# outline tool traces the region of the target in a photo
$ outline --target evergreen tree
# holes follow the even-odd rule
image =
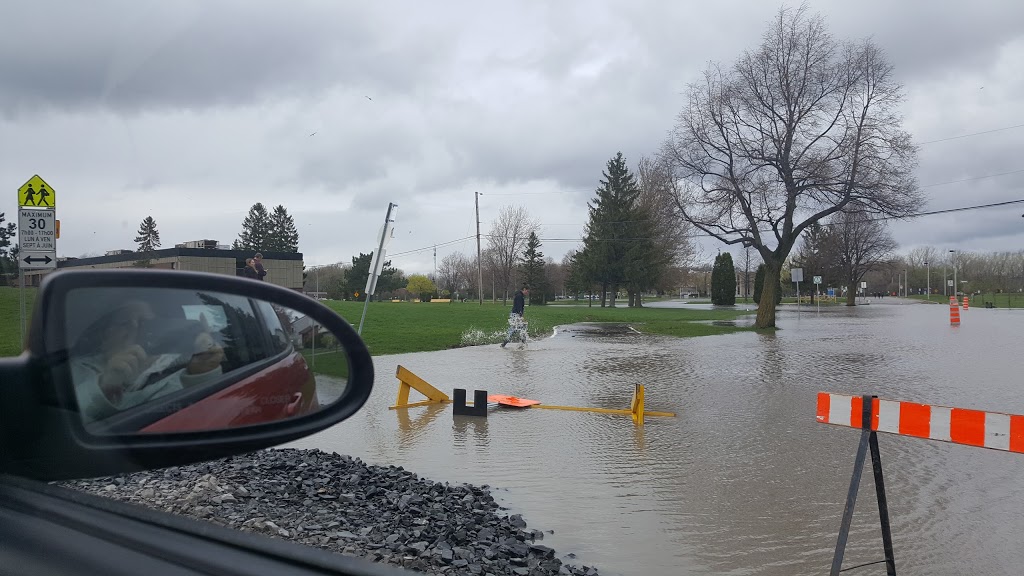
[[[156,223],[152,216],[148,216],[140,223],[140,227],[134,240],[138,245],[138,252],[145,253],[153,251],[161,246],[161,242],[159,233]]]
[[[0,212],[0,272],[4,275],[17,272],[18,268],[16,259],[17,253],[17,246],[12,247],[12,239],[15,235],[17,231],[16,223],[12,222],[3,225],[5,214]]]
[[[530,304],[544,304],[545,267],[544,254],[539,250],[541,243],[535,232],[531,232],[527,240],[527,244],[520,259],[524,282],[530,287]]]
[[[134,240],[138,245],[137,252],[140,254],[141,258],[135,262],[134,266],[139,267],[151,267],[152,253],[161,246],[160,237],[155,220],[151,216],[147,216],[140,224],[140,227]]]
[[[636,179],[629,169],[620,151],[616,156],[608,161],[594,199],[588,203],[589,217],[583,240],[584,267],[590,280],[602,286],[602,305],[604,305],[604,293],[610,289],[614,295],[620,285],[627,281],[627,263],[632,240],[639,237],[642,223],[636,221],[634,211],[641,191]]]
[[[626,244],[626,257],[624,265],[624,283],[627,289],[629,298],[629,307],[642,307],[641,298],[642,291],[651,289],[663,275],[672,259],[672,254],[665,250],[659,250],[652,236],[655,232],[656,225],[651,206],[638,203],[631,211],[630,221],[627,225],[631,235]]]
[[[250,252],[260,252],[264,250],[271,230],[271,221],[266,207],[261,203],[257,202],[250,209],[242,224],[242,231],[233,244],[234,250],[242,250]]]
[[[358,301],[364,301],[366,297],[364,292],[369,274],[373,252],[369,253],[362,253],[352,258],[352,267],[345,273],[344,291],[344,298],[351,297]],[[405,285],[406,281],[402,276],[401,272],[390,266],[391,261],[385,261],[378,279],[375,294],[379,294],[383,292],[390,292]]]
[[[726,252],[720,254],[716,257],[711,277],[711,296],[712,304],[717,305],[735,305],[736,284],[736,276],[731,254]]]
[[[752,298],[754,302],[759,304],[762,291],[765,273],[765,267],[763,263],[756,268],[754,281]]]
[[[298,233],[293,218],[283,205],[277,205],[271,214],[267,239],[263,249],[269,252],[282,252],[293,253],[298,252]]]

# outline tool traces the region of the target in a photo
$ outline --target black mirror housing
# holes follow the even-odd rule
[[[134,270],[60,271],[47,276],[37,295],[26,350],[20,357],[0,359],[0,472],[47,481],[108,475],[198,462],[270,447],[315,433],[343,420],[358,411],[370,395],[374,376],[372,359],[364,343],[348,322],[321,304],[297,292],[263,282],[214,274],[177,271]],[[73,387],[68,384],[69,347],[65,340],[69,293],[82,289],[115,291],[136,288],[141,294],[152,287],[237,296],[283,307],[305,316],[331,334],[348,361],[347,383],[338,398],[316,410],[287,419],[219,429],[198,430],[158,428],[146,434],[119,432],[97,434],[84,425]],[[275,333],[278,346],[291,346],[291,339]]]

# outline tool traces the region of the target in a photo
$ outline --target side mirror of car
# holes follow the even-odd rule
[[[98,476],[191,463],[269,447],[312,434],[348,418],[364,404],[372,390],[373,364],[367,348],[350,324],[327,307],[299,293],[266,283],[214,274],[145,270],[60,271],[48,276],[37,294],[26,351],[20,357],[0,359],[0,472],[47,480]]]

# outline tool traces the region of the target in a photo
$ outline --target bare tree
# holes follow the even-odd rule
[[[457,265],[458,281],[460,289],[465,289],[466,295],[472,294],[475,296],[478,289],[478,275],[477,258],[475,254],[470,257],[465,257],[458,261]]]
[[[525,208],[520,206],[506,206],[500,212],[497,218],[493,221],[488,238],[488,250],[497,275],[498,289],[504,292],[503,300],[507,301],[508,295],[513,286],[519,257],[525,248],[530,233],[538,231],[539,226],[537,222],[532,219]]]
[[[438,268],[437,277],[438,287],[452,294],[464,288],[462,274],[466,264],[466,257],[460,252],[456,251],[449,254],[443,258]]]
[[[545,280],[548,292],[554,295],[564,295],[566,288],[566,267],[561,263],[556,262],[551,256],[547,256],[545,260]]]
[[[843,209],[851,202],[859,202],[867,211],[898,217],[910,216],[923,202],[912,173],[916,163],[916,151],[897,111],[903,94],[884,55],[869,39],[855,43],[837,41],[830,35],[822,18],[801,9],[781,9],[756,49],[744,52],[730,69],[711,64],[701,82],[690,86],[686,103],[661,153],[683,185],[675,201],[684,218],[702,231],[725,243],[753,247],[760,253],[768,272],[755,324],[761,328],[775,326],[775,291],[783,264],[805,227]]]
[[[693,228],[678,209],[674,199],[678,197],[678,183],[674,178],[669,164],[654,158],[644,157],[639,160],[637,171],[638,181],[641,192],[638,199],[639,213],[646,215],[648,219],[644,224],[643,232],[653,239],[653,254],[647,256],[647,260],[656,267],[656,272],[651,279],[654,287],[660,286],[662,277],[668,274],[673,267],[689,265],[693,262],[695,253],[693,245],[690,239]],[[637,305],[639,305],[639,295],[637,295]]]
[[[847,306],[855,306],[857,289],[861,281],[869,272],[883,268],[890,263],[898,246],[884,222],[872,216],[869,212],[857,210],[860,206],[854,205],[830,218],[830,226],[826,227],[823,251],[833,262],[847,288]]]

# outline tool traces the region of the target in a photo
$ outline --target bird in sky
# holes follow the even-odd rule
[[[315,131],[313,132],[309,135],[310,137],[314,136],[317,132]]]
[[[368,96],[364,96],[369,100],[372,101],[372,98]]]

